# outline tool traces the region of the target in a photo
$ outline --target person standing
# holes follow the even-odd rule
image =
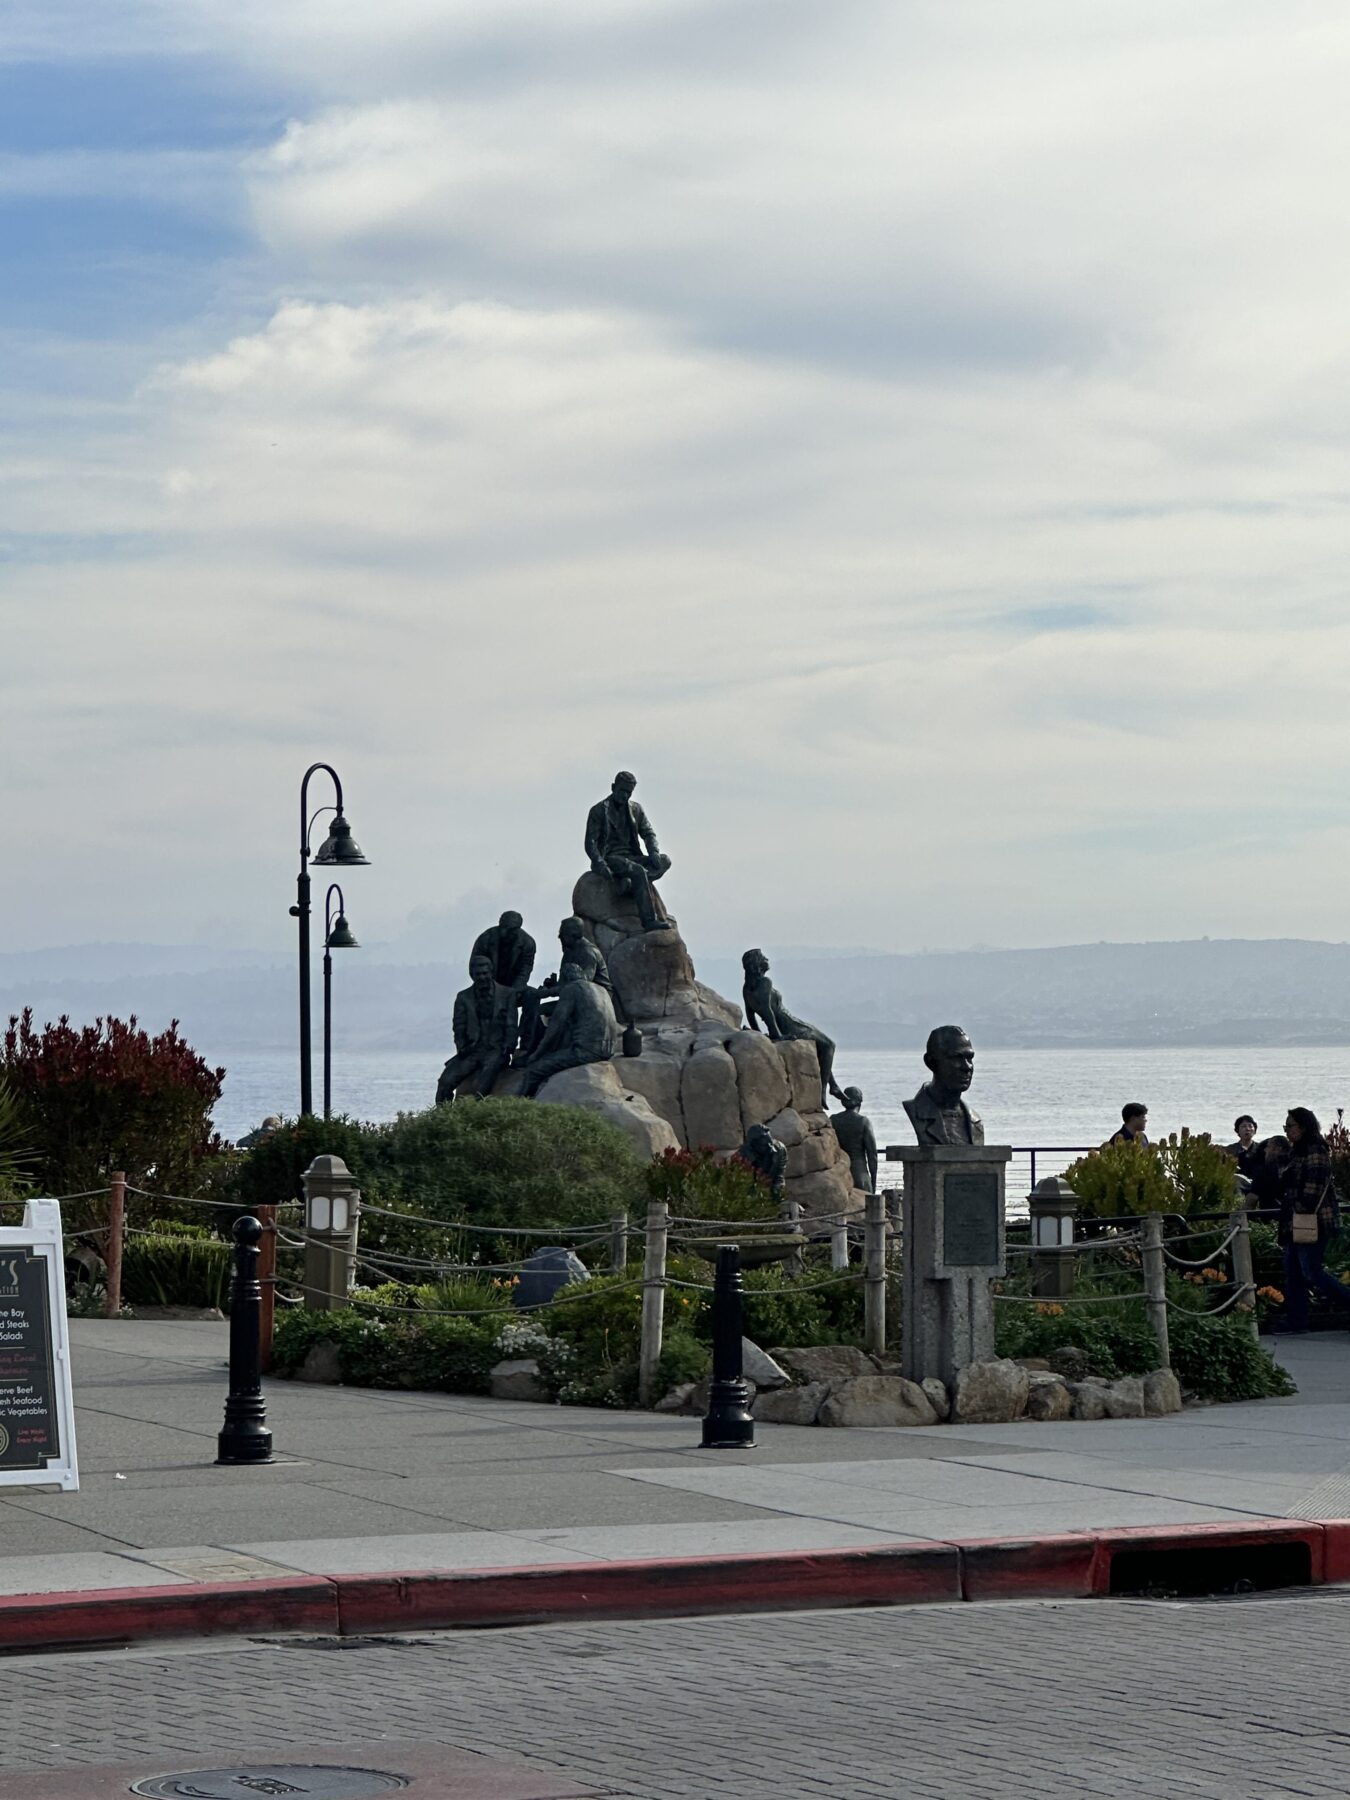
[[[1283,1129],[1291,1151],[1280,1173],[1278,1238],[1283,1249],[1285,1292],[1284,1330],[1295,1335],[1309,1330],[1309,1304],[1312,1291],[1318,1291],[1343,1314],[1350,1312],[1350,1294],[1324,1267],[1326,1246],[1339,1221],[1339,1210],[1329,1151],[1315,1114],[1305,1107],[1291,1108]]]
[[[1146,1146],[1149,1141],[1146,1134],[1148,1110],[1144,1104],[1135,1102],[1125,1104],[1122,1110],[1122,1126],[1108,1139],[1108,1144],[1139,1142]]]

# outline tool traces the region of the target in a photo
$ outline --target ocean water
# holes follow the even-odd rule
[[[1230,1142],[1234,1117],[1245,1111],[1255,1115],[1262,1135],[1279,1130],[1290,1105],[1311,1106],[1325,1126],[1350,1099],[1350,1047],[1304,1048],[987,1049],[978,1050],[971,1099],[984,1120],[987,1143],[1060,1148],[1060,1156],[1037,1157],[1037,1176],[1058,1171],[1078,1150],[1099,1144],[1117,1127],[1123,1102],[1139,1100],[1148,1106],[1151,1138],[1186,1127]],[[373,1121],[431,1105],[442,1060],[422,1052],[344,1052],[333,1062],[333,1110]],[[217,1128],[231,1141],[252,1128],[268,1113],[294,1114],[298,1107],[298,1056],[274,1053],[242,1052],[220,1057],[228,1070],[224,1093],[216,1112]],[[880,1145],[914,1141],[901,1105],[927,1077],[921,1063],[911,1051],[841,1049],[835,1063],[840,1084],[860,1086]],[[1029,1159],[1019,1155],[1008,1175],[1010,1197],[1029,1175]],[[320,1064],[315,1058],[315,1085],[320,1086]]]

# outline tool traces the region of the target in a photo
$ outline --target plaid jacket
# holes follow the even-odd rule
[[[1306,1150],[1290,1156],[1281,1173],[1280,1186],[1280,1235],[1282,1239],[1288,1234],[1292,1213],[1318,1212],[1320,1234],[1324,1237],[1336,1229],[1339,1222],[1339,1209],[1328,1149],[1324,1143],[1311,1143]]]

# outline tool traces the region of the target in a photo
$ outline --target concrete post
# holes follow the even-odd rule
[[[651,1201],[648,1210],[645,1245],[639,1369],[639,1401],[642,1406],[652,1406],[659,1397],[654,1392],[658,1365],[662,1349],[669,1209],[665,1201]]]
[[[609,1259],[611,1271],[621,1272],[626,1268],[628,1257],[628,1214],[626,1210],[617,1213],[611,1218]]]
[[[304,1305],[309,1310],[334,1310],[347,1306],[354,1276],[360,1202],[360,1189],[341,1157],[318,1155],[302,1177],[305,1200],[305,1230]]]
[[[1231,1248],[1233,1274],[1235,1282],[1247,1290],[1243,1298],[1236,1303],[1235,1310],[1244,1315],[1250,1335],[1255,1340],[1259,1340],[1259,1327],[1257,1315],[1253,1264],[1250,1235],[1250,1222],[1245,1205],[1238,1205],[1230,1216],[1230,1226],[1235,1234]]]
[[[994,1312],[990,1282],[1005,1273],[1005,1176],[1012,1149],[1002,1146],[888,1146],[886,1159],[904,1163],[903,1220],[902,1370],[913,1381],[936,1377],[951,1385],[961,1367],[994,1357]]]
[[[1160,1367],[1171,1368],[1166,1293],[1166,1268],[1163,1244],[1163,1219],[1158,1213],[1144,1215],[1142,1222],[1142,1262],[1147,1315],[1158,1345]]]
[[[886,1354],[886,1238],[887,1228],[885,1199],[881,1193],[869,1192],[865,1200],[864,1295],[864,1345],[870,1355],[881,1357]]]

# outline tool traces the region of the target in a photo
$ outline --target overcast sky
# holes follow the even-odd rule
[[[336,761],[370,866],[346,884],[357,935],[462,954],[464,922],[516,901],[549,937],[579,871],[585,810],[627,765],[674,865],[663,887],[696,954],[760,943],[910,948],[1194,936],[1347,936],[1348,530],[1350,19],[1333,0],[1022,0],[566,0],[10,0],[0,16],[0,730],[5,772],[0,892],[7,949],[104,939],[289,946],[300,774],[314,757]]]

